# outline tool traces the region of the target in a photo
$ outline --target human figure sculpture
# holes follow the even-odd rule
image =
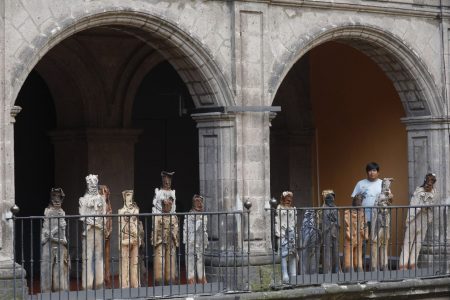
[[[204,251],[208,245],[207,223],[208,221],[207,215],[195,214],[190,214],[185,216],[183,227],[183,243],[185,244],[186,264],[187,284],[192,284],[199,283],[206,284],[207,282],[205,274],[204,261],[203,255]],[[193,196],[191,213],[202,213],[204,209],[204,198],[198,194]]]
[[[339,272],[339,220],[338,209],[332,209],[336,207],[335,200],[335,194],[333,190],[322,190],[323,208],[322,230],[323,244],[323,273],[335,273]]]
[[[318,215],[316,210],[309,209],[304,212],[301,230],[301,239],[302,243],[300,248],[301,250],[301,266],[302,274],[314,274],[318,272],[320,255],[321,233],[318,224]]]
[[[432,173],[428,173],[425,177],[424,182],[421,186],[417,187],[411,199],[405,226],[405,234],[403,246],[399,261],[399,269],[414,269],[416,266],[417,259],[419,255],[422,244],[427,232],[428,226],[433,220],[432,207],[426,207],[433,204],[436,191],[435,191],[434,186],[436,179],[436,175]]]
[[[298,255],[296,243],[297,214],[296,207],[293,206],[293,193],[289,191],[286,191],[281,194],[280,203],[277,208],[275,218],[275,237],[279,240],[281,255],[281,259],[282,279],[284,283],[290,283],[290,276],[297,276],[297,269]]]
[[[154,250],[154,259],[153,263],[154,267],[154,276],[156,284],[170,283],[176,280],[176,249],[179,245],[179,237],[178,232],[179,228],[177,216],[170,214],[175,212],[175,190],[171,190],[171,180],[174,173],[167,172],[163,171],[161,174],[162,178],[162,188],[160,189],[156,188],[153,203],[153,213],[160,214],[155,216],[153,220],[153,228],[151,240]]]
[[[382,181],[382,192],[378,195],[374,204],[375,208],[372,209],[371,226],[371,232],[370,236],[371,240],[371,269],[374,271],[379,269],[384,270],[388,270],[388,248],[390,236],[391,216],[391,211],[388,207],[392,204],[393,195],[390,190],[390,188],[393,178],[384,178]]]
[[[105,218],[104,237],[105,244],[104,245],[104,261],[105,267],[104,278],[105,286],[110,289],[111,285],[111,269],[110,264],[111,260],[110,247],[112,228],[112,217]],[[99,185],[99,194],[105,198],[106,208],[106,215],[112,215],[112,208],[110,200],[110,191],[108,186],[104,185]]]
[[[368,239],[368,229],[365,220],[365,213],[363,208],[356,208],[354,209],[346,209],[344,212],[344,229],[345,233],[344,240],[344,271],[346,272],[355,271],[355,267],[358,272],[363,272],[362,253],[363,240]],[[352,205],[356,207],[360,207],[364,197],[362,194],[358,194],[353,198]]]
[[[133,190],[126,190],[122,192],[124,207],[118,210],[119,218],[119,228],[120,258],[121,287],[126,288],[130,287],[135,288],[139,287],[139,263],[138,259],[139,255],[139,246],[140,240],[138,215],[139,213],[139,209],[133,198]]]
[[[44,293],[68,290],[70,260],[68,254],[66,234],[66,223],[65,219],[60,217],[65,216],[65,212],[61,207],[65,196],[62,188],[52,188],[50,194],[50,201],[49,205],[44,212],[44,220],[42,228],[41,237],[42,252],[41,257],[41,292]]]
[[[106,204],[105,197],[99,194],[98,187],[98,175],[91,175],[86,176],[87,189],[83,197],[80,197],[79,202],[79,212],[81,216],[80,219],[83,223],[82,244],[82,288],[85,289],[100,288],[104,282],[104,263],[103,259],[104,251],[103,252],[104,232],[106,218],[102,217],[95,217],[95,215],[106,215]]]

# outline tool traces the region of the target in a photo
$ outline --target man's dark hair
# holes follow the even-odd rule
[[[377,171],[378,172],[379,172],[379,168],[380,168],[378,164],[375,162],[371,162],[367,164],[366,167],[366,172],[370,172],[368,171],[376,169]]]

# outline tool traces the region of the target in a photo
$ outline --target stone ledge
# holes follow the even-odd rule
[[[414,279],[392,282],[372,282],[348,285],[328,284],[323,284],[319,286],[301,288],[301,287],[285,290],[278,291],[215,295],[211,297],[206,297],[202,296],[201,299],[228,299],[233,300],[274,299],[384,299],[388,298],[393,299],[449,299],[450,295],[450,276],[448,277],[425,279]]]

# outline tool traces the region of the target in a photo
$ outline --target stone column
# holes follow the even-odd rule
[[[12,220],[6,220],[12,216],[10,209],[15,204],[14,183],[14,128],[15,116],[20,112],[21,108],[17,106],[10,106],[6,105],[7,99],[1,93],[0,106],[2,109],[0,115],[0,189],[0,251],[0,299],[22,299],[28,292],[26,284],[26,272],[20,265],[14,262],[14,225]]]
[[[426,173],[431,172],[435,173],[437,178],[435,204],[444,205],[450,205],[450,170],[449,131],[450,121],[445,117],[412,117],[402,119],[408,132],[408,161],[409,183],[409,192],[411,196],[416,187],[422,184]],[[421,250],[421,254],[425,260],[429,261],[428,267],[433,267],[437,270],[449,272],[450,248],[450,210],[435,209],[433,223],[429,226],[426,239]]]
[[[92,173],[99,175],[99,184],[107,185],[110,189],[111,193],[110,197],[113,213],[117,213],[118,208],[123,206],[121,191],[134,188],[134,148],[140,131],[131,129],[87,129],[85,130],[58,130],[50,133],[51,138],[54,145],[55,161],[55,186],[62,187],[66,195],[64,206],[67,215],[79,215],[79,198],[85,193],[85,176]],[[79,239],[78,248],[76,242],[72,242],[69,246],[70,255],[74,258],[81,257],[81,231],[75,225],[79,223],[76,219],[70,219],[68,236]],[[118,257],[118,247],[111,246],[111,257]],[[111,235],[111,245],[117,245],[117,233]],[[117,219],[113,219],[113,224],[117,223]],[[118,266],[114,265],[114,270],[118,270]],[[72,268],[73,273],[77,268]],[[114,224],[113,228],[117,228]]]

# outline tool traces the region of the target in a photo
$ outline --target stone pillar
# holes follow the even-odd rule
[[[435,204],[446,205],[450,205],[450,170],[449,131],[450,121],[445,117],[412,117],[402,119],[408,132],[408,161],[409,183],[409,192],[411,196],[415,188],[423,183],[424,177],[427,172],[432,172],[436,174],[437,179],[436,188],[437,194],[435,200]],[[435,209],[433,222],[428,228],[426,240],[421,249],[421,256],[427,261],[435,264],[425,264],[429,267],[433,266],[435,270],[439,270],[449,272],[450,248],[450,214],[450,210]]]
[[[123,206],[122,191],[134,188],[134,148],[140,131],[129,129],[88,129],[84,130],[58,130],[50,133],[51,138],[54,145],[55,161],[55,186],[62,187],[66,195],[64,206],[67,215],[79,215],[79,197],[83,196],[86,188],[85,176],[92,173],[99,175],[99,184],[107,185],[110,189],[111,193],[110,197],[113,213],[117,213],[118,209]],[[73,258],[77,257],[81,258],[81,231],[76,229],[77,220],[71,219],[69,226],[69,236],[79,239],[78,248],[75,242],[70,243],[69,252]],[[111,257],[118,257],[118,247],[111,246]],[[111,245],[117,245],[117,234],[113,232],[111,236]],[[113,219],[113,224],[117,223],[117,219]],[[72,267],[72,272],[76,272],[76,268]],[[118,270],[117,264],[113,270]],[[118,228],[114,224],[112,228]]]
[[[0,115],[0,189],[0,193],[1,197],[0,202],[0,299],[23,299],[28,292],[26,284],[26,272],[19,264],[15,263],[14,250],[14,226],[13,221],[7,218],[13,217],[10,210],[15,203],[14,192],[14,129],[15,116],[20,112],[21,108],[17,106],[11,106],[6,105],[6,99],[2,96],[0,104],[2,108]]]

